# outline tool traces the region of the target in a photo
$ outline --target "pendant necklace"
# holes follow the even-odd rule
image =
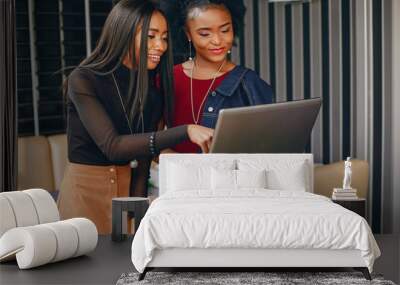
[[[124,103],[123,102],[119,87],[113,72],[111,74],[117,91],[118,97],[119,95],[120,102],[122,106],[125,117],[130,131],[131,135],[133,135],[133,133],[131,125],[128,117],[127,114]],[[130,163],[129,162],[131,168],[135,168],[138,166],[138,162],[135,158],[134,160],[131,160]],[[144,131],[143,120],[142,122],[142,132]],[[143,115],[142,117],[142,121],[143,119]]]
[[[226,57],[224,60],[219,67],[219,68],[214,74],[212,78],[212,81],[208,89],[203,98],[197,113],[197,116],[195,116],[194,106],[193,99],[193,73],[196,63],[195,65],[195,60],[194,58],[193,63],[190,74],[190,95],[191,103],[192,115],[194,123],[197,125],[199,121],[200,117],[200,113],[202,109],[202,107],[217,77],[217,75],[222,69],[226,61]]]

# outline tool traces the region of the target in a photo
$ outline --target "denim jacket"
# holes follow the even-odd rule
[[[211,92],[210,96],[207,97],[204,107],[201,121],[201,125],[211,128],[215,128],[219,112],[222,109],[255,105],[273,103],[273,94],[271,86],[269,85],[258,76],[256,72],[241,66],[236,66],[226,77],[220,84],[215,91]]]

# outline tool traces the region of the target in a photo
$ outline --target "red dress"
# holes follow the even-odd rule
[[[193,118],[190,94],[190,77],[184,73],[182,64],[174,66],[174,83],[175,99],[173,122],[173,127],[185,124],[195,124]],[[199,79],[193,79],[193,101],[194,113],[196,120],[200,106],[208,89],[212,83],[212,79],[201,80]],[[188,141],[172,147],[176,152],[185,153],[196,153],[201,151],[200,147],[189,141]],[[213,85],[210,90],[210,93],[216,89],[226,76],[228,72],[218,77],[217,77]],[[201,121],[203,111],[201,109],[198,123],[202,122]],[[205,103],[204,101],[202,108],[204,108]]]

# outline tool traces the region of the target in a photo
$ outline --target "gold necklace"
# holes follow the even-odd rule
[[[208,89],[203,98],[197,113],[197,117],[195,117],[194,105],[193,100],[193,73],[195,65],[195,59],[193,60],[193,64],[191,69],[190,78],[190,94],[191,104],[192,114],[193,120],[196,125],[198,124],[200,117],[200,113],[202,109],[202,107],[217,77],[217,75],[222,69],[226,61],[226,57],[223,62],[221,64],[218,70],[214,73],[212,81]]]

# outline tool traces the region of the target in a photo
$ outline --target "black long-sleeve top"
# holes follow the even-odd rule
[[[132,120],[131,124],[133,136],[130,132],[129,126],[112,75],[99,75],[86,68],[77,68],[68,76],[68,87],[67,91],[68,99],[67,111],[68,115],[67,135],[68,139],[68,157],[70,162],[82,164],[97,165],[123,165],[134,159],[138,159],[139,165],[133,179],[140,180],[142,184],[147,182],[149,167],[152,158],[149,145],[151,132],[156,131],[158,123],[162,117],[163,107],[163,101],[162,96],[153,85],[149,87],[149,92],[143,113],[144,133],[142,133],[141,123],[137,129],[137,119]],[[171,147],[188,139],[186,125],[156,132],[155,146],[157,150]],[[122,65],[114,73],[126,111],[130,112],[127,102],[129,87],[130,70]]]

